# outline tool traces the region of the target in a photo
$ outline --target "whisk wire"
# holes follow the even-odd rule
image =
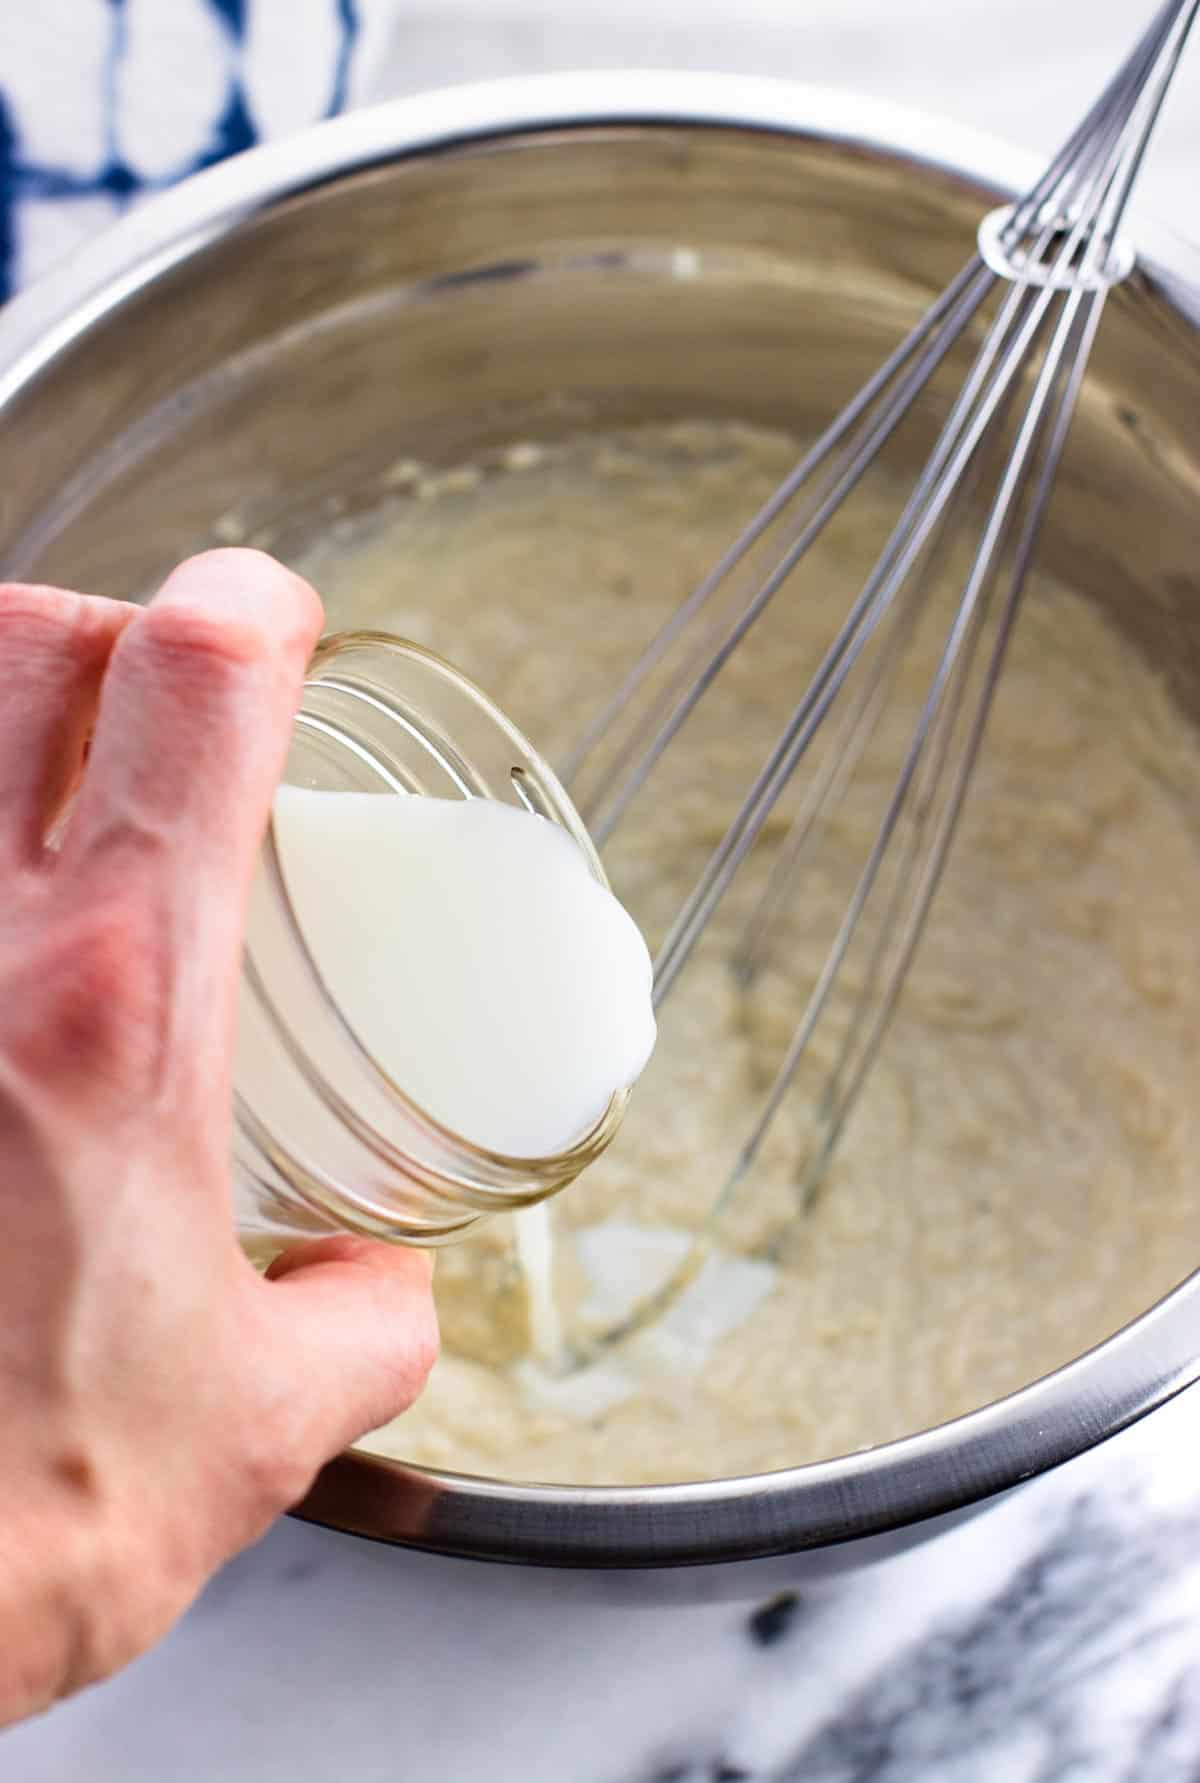
[[[995,280],[975,256],[944,295],[954,298],[940,313],[942,330],[890,392],[888,387],[927,339],[929,331],[909,338],[867,388],[872,400],[857,402],[808,454],[697,591],[705,598],[687,602],[689,620],[716,594],[729,575],[818,470],[823,476],[780,559],[731,620],[704,634],[609,766],[610,784],[597,804],[583,807],[593,834],[600,843],[607,839],[679,730],[790,575],[792,570],[870,467],[935,370],[970,323]],[[608,714],[607,725],[683,631],[672,623],[642,656]],[[852,430],[860,425],[867,429],[862,439]],[[877,414],[874,408],[882,394],[885,402]]]
[[[1155,77],[1148,88],[1138,84],[1132,105],[1106,111],[1074,182],[1075,220],[1064,231],[1057,218],[1043,223],[1034,250],[1038,263],[1053,246],[1049,279],[1029,301],[1025,284],[1012,285],[927,463],[877,565],[667,937],[655,963],[656,1002],[662,1002],[860,656],[919,555],[986,434],[1007,391],[1023,367],[1060,283],[1078,269],[1080,290],[1105,263],[1146,144],[1200,0],[1187,0],[1164,35],[1153,35]],[[641,766],[647,774],[673,732],[669,729],[652,744]],[[762,586],[772,594],[794,567],[796,552]],[[711,682],[705,678],[683,712],[684,716]],[[733,630],[739,642],[747,627],[745,614]],[[1009,471],[1024,465],[1023,453],[1010,462]]]
[[[977,357],[976,363],[877,564],[705,870],[670,931],[655,962],[656,1000],[662,1002],[740,865],[752,847],[777,800],[930,537],[1024,360],[1053,294],[1046,290],[1029,299],[1022,288],[1013,286]],[[1014,339],[1007,338],[1021,316]],[[988,379],[998,356],[1000,368]]]
[[[973,655],[985,624],[993,576],[1006,535],[1016,523],[1020,484],[1043,441],[1043,460],[1018,541],[993,646],[960,755],[954,767],[925,864],[920,870],[887,974],[881,968],[893,934],[892,910],[881,924],[879,946],[850,1026],[824,1092],[819,1112],[826,1136],[805,1177],[804,1200],[811,1196],[876,1055],[904,983],[949,853],[1007,650],[1041,520],[1066,437],[1082,373],[1071,353],[1085,352],[1098,324],[1105,293],[1088,297],[1078,294],[1059,320],[1043,369],[969,578],[960,615],[938,673],[962,650],[943,714],[938,716],[928,787],[911,837],[909,866],[914,866],[964,707]],[[941,690],[936,680],[925,709],[938,701]],[[907,886],[907,869],[897,874],[897,889]],[[925,736],[919,731],[913,750],[922,749]],[[781,1072],[780,1096],[790,1080]],[[878,979],[884,978],[882,993],[875,995]]]
[[[808,1202],[821,1178],[880,1047],[901,992],[943,872],[974,767],[1014,626],[1038,533],[1067,436],[1088,353],[1100,319],[1104,298],[1102,293],[1085,309],[1074,364],[1064,357],[1059,366],[1069,365],[1067,386],[1052,413],[1045,456],[1018,545],[984,681],[925,866],[918,881],[885,988],[847,1084],[843,1085],[850,1055],[849,1046],[832,1075],[821,1112],[826,1134],[802,1185],[802,1202]],[[871,1004],[863,999],[859,1012],[864,1019]]]
[[[706,635],[608,767],[608,786],[592,806],[581,800],[595,839],[605,841],[653,770],[654,765],[803,554],[848,495],[988,295],[994,283],[977,254],[968,261],[922,319],[821,436],[643,652],[607,704],[588,727],[564,765],[564,778],[574,781],[599,742],[694,619],[710,604],[754,547],[836,449],[845,448],[847,472],[842,478],[829,471],[823,489],[774,570],[754,592],[719,646]],[[1089,164],[1077,165],[1080,148],[1087,144],[1092,158],[1109,150],[1112,130],[1125,124],[1129,94],[1138,91],[1156,54],[1161,52],[1168,20],[1181,11],[1176,1],[1162,8],[1127,61],[1027,195],[1006,216],[1000,241],[1010,249],[1045,209],[1059,221],[1069,216],[1070,205],[1059,189],[1063,176],[1077,177]],[[896,390],[856,453],[843,443],[932,335],[937,338]],[[1182,48],[1187,29],[1178,32],[1173,59],[1162,77],[1159,104]]]
[[[589,815],[598,838],[608,837],[684,724],[783,587],[791,586],[810,546],[842,506],[991,297],[1000,294],[958,393],[875,563],[664,939],[655,962],[655,1004],[660,1007],[835,705],[839,708],[832,746],[816,767],[757,902],[735,964],[746,982],[759,969],[804,867],[811,866],[886,710],[910,641],[926,614],[932,568],[949,547],[952,517],[973,509],[986,466],[990,495],[950,623],[848,903],[756,1118],[682,1267],[620,1327],[623,1335],[656,1314],[694,1273],[722,1213],[752,1166],[835,998],[852,948],[867,946],[865,971],[848,1004],[813,1110],[813,1131],[797,1187],[802,1207],[811,1203],[879,1051],[921,940],[966,798],[1108,291],[1133,265],[1120,233],[1130,195],[1198,10],[1200,0],[1168,0],[1030,192],[981,225],[978,248],[921,320],[813,445],[708,575],[645,649],[572,755],[570,771],[608,770]],[[776,559],[714,621],[708,611],[751,554],[779,529]],[[620,720],[658,670],[670,671],[623,739]],[[861,664],[856,691],[842,695]]]
[[[840,443],[943,318],[952,310],[973,278],[985,284],[978,256],[972,257],[908,336],[899,344],[840,414],[830,423],[710,571],[651,640],[601,710],[589,724],[562,766],[562,779],[572,783],[592,753],[675,642],[792,501],[811,474]]]

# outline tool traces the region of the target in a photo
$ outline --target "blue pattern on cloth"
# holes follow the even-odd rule
[[[3,92],[0,90],[0,302],[8,293],[14,284],[15,238],[13,213],[15,202],[16,174],[16,138]]]
[[[35,0],[28,13],[13,0],[0,0],[7,13],[0,52],[0,302],[133,202],[286,128],[335,114],[350,104],[365,11],[390,9],[391,0]]]

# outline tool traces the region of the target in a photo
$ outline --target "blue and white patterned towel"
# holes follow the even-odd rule
[[[340,111],[361,96],[368,71],[392,27],[398,0],[0,0],[0,302],[140,197],[247,146]]]

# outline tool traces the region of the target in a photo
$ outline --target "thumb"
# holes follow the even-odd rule
[[[432,1293],[433,1260],[430,1252],[346,1235],[293,1244],[271,1263],[263,1283],[276,1327],[281,1376],[294,1406],[302,1407],[303,1441],[317,1466],[369,1431],[406,1411],[423,1389],[438,1353],[438,1324]]]

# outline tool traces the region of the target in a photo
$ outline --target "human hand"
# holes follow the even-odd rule
[[[183,563],[146,608],[43,588],[0,586],[0,1339],[0,1725],[113,1671],[161,1636],[217,1567],[304,1494],[318,1467],[348,1442],[408,1407],[422,1387],[437,1349],[428,1255],[342,1236],[293,1247],[259,1278],[235,1244],[231,1205],[231,1060],[246,897],[322,609],[311,588],[260,552],[225,549]],[[45,837],[73,792],[69,818],[55,847]]]

